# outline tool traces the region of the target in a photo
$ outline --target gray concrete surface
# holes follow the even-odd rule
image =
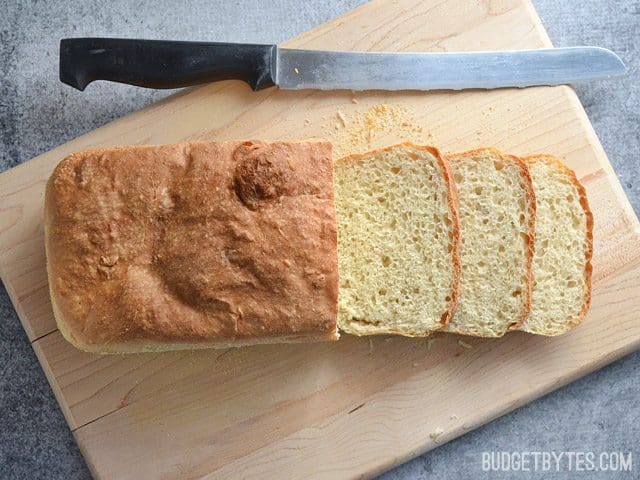
[[[22,1],[0,0],[0,170],[4,170],[120,116],[148,104],[168,94],[106,83],[93,84],[85,95],[60,84],[57,77],[58,40],[63,36],[112,36],[267,42],[279,42],[360,4],[360,0],[273,0],[269,2],[211,0],[136,2],[130,0]],[[640,478],[640,355],[639,351],[609,366],[381,476],[384,480],[477,478],[583,478],[584,472],[569,471],[534,473],[482,472],[482,451],[633,451],[633,472],[588,474],[587,479]],[[640,2],[636,0],[563,2],[536,0],[535,5],[555,45],[593,44],[614,49],[631,68],[625,79],[579,86],[578,93],[637,213],[640,205],[638,170],[640,163],[640,71]],[[0,479],[85,479],[91,477],[4,290],[0,286]]]

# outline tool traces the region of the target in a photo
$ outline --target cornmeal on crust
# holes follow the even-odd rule
[[[456,333],[484,337],[497,337],[521,324],[527,317],[531,307],[532,273],[532,262],[535,226],[535,197],[527,165],[517,157],[504,154],[493,148],[485,148],[448,156],[458,194],[461,238],[461,279],[460,296],[456,312],[445,330]]]
[[[61,161],[47,183],[45,205],[45,238],[50,292],[57,323],[65,338],[80,349],[102,353],[118,353],[295,341],[337,340],[336,328],[338,288],[337,242],[332,173],[331,143],[323,141],[298,142],[217,142],[97,149],[74,154]]]
[[[448,165],[436,149],[406,143],[338,160],[335,166],[336,207],[337,211],[340,281],[338,325],[342,331],[357,335],[365,335],[393,333],[408,336],[425,336],[442,328],[452,315],[457,299],[460,273],[459,246],[459,231],[454,188]]]
[[[581,322],[589,308],[591,297],[591,283],[593,244],[593,219],[588,203],[585,190],[571,169],[562,164],[558,158],[548,155],[537,155],[524,158],[529,166],[536,196],[537,212],[535,250],[533,264],[534,282],[531,312],[520,329],[532,333],[550,336],[562,334]]]

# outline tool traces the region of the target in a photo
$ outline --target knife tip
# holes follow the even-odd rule
[[[610,76],[620,76],[625,75],[628,71],[628,67],[624,62],[616,53],[611,50],[601,47],[590,47],[600,53],[599,57],[606,63],[606,69],[610,72]]]

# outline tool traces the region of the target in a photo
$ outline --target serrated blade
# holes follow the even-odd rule
[[[597,47],[571,47],[565,48],[507,51],[446,53],[412,53],[348,52],[305,50],[278,48],[276,68],[276,85],[283,89],[314,89],[329,90],[340,89],[363,90],[431,90],[447,89],[456,90],[475,88],[482,89],[568,84],[588,80],[603,79],[624,74],[627,69],[620,58],[609,50]]]

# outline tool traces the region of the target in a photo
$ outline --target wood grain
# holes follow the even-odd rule
[[[242,83],[224,82],[185,91],[74,140],[0,175],[0,274],[67,419],[96,478],[324,478],[368,476],[381,471],[448,440],[640,347],[640,227],[574,91],[567,87],[451,92],[290,92],[271,90],[253,93]],[[48,298],[42,232],[42,204],[44,183],[59,158],[86,147],[119,144],[168,143],[193,139],[302,138],[321,137],[332,139],[341,154],[372,148],[407,139],[455,151],[491,144],[515,154],[547,152],[560,156],[575,170],[586,187],[595,218],[595,242],[593,307],[582,325],[565,336],[549,339],[518,332],[496,340],[465,339],[468,349],[453,335],[440,335],[430,346],[423,340],[387,337],[360,339],[347,336],[333,344],[264,346],[236,349],[121,356],[98,356],[77,351],[63,340],[55,325]],[[439,51],[550,47],[549,41],[531,5],[524,0],[374,1],[286,43],[295,47],[370,50]],[[352,135],[358,121],[379,104],[401,109],[402,115],[362,136]],[[445,433],[434,440],[429,435],[440,427]]]

